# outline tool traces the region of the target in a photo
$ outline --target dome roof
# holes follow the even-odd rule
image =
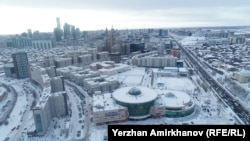
[[[167,92],[165,96],[169,98],[176,98],[175,94],[171,92],[168,92],[168,94]]]
[[[141,90],[135,87],[131,87],[133,88],[129,89],[128,93],[131,95],[135,95],[133,96],[140,95],[141,94]]]
[[[123,87],[116,90],[112,93],[112,96],[114,100],[124,103],[128,103],[135,104],[145,103],[153,101],[157,98],[157,92],[152,89],[145,87],[139,86],[133,87],[129,86],[131,87]]]

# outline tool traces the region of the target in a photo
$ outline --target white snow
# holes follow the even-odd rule
[[[20,121],[21,123],[22,116],[26,108],[27,100],[26,102],[26,97],[24,93],[20,87],[20,85],[16,84],[14,85],[12,85],[16,90],[18,93],[17,100],[12,112],[7,120],[8,121],[8,125],[4,125],[0,126],[0,140],[4,140],[5,138],[9,136],[9,137],[15,135],[15,132],[17,132],[17,129],[15,129],[12,131],[13,128],[17,128],[18,124],[20,127]]]
[[[114,91],[112,95],[114,99],[116,99],[118,101],[126,103],[143,103],[152,101],[156,99],[157,95],[157,93],[152,89],[150,89],[146,87],[142,87],[138,86],[140,87],[134,87],[141,91],[141,94],[139,95],[132,95],[127,92],[132,88],[135,88],[133,87],[123,87]]]
[[[204,41],[205,39],[205,37],[201,37],[189,36],[191,37],[186,37],[183,39],[182,39],[181,43],[184,45],[191,45],[197,43],[199,41]]]
[[[113,78],[127,85],[128,86],[136,86],[140,85],[141,82],[145,73],[145,68],[140,68],[134,67],[136,68],[130,68],[132,69],[126,72],[120,73],[109,77],[112,78]]]
[[[164,102],[163,104],[167,107],[174,108],[180,108],[184,106],[191,101],[191,99],[189,95],[185,93],[180,91],[168,90],[161,90],[161,92],[163,95],[161,97]]]
[[[179,90],[184,91],[182,90],[186,90],[191,91],[195,89],[196,87],[193,82],[189,79],[185,77],[161,77],[157,78],[157,83],[164,83],[164,87],[168,89]]]

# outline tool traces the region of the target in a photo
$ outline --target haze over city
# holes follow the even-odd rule
[[[0,5],[0,20],[1,18],[0,34],[16,34],[21,33],[29,29],[38,30],[42,32],[51,32],[55,26],[55,17],[60,17],[62,23],[69,22],[83,30],[98,30],[113,26],[118,29],[152,28],[184,27],[209,26],[245,26],[250,24],[249,18],[250,8],[250,0],[244,0],[238,1],[236,0],[219,0],[221,1],[213,0],[208,1],[192,0],[185,1],[183,0],[176,0],[172,1],[168,0],[158,0],[154,1],[150,0],[128,0],[124,1],[110,0],[97,0],[85,1],[75,0],[71,1],[65,0],[54,0],[53,2],[48,0],[39,1],[25,0],[21,1],[17,0],[1,0]]]

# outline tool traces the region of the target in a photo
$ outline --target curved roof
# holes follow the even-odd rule
[[[128,94],[136,96],[137,95],[138,95],[142,94],[140,89],[137,88],[137,87],[133,87],[129,89]]]
[[[163,100],[166,107],[173,108],[179,108],[184,107],[187,103],[191,102],[191,99],[189,95],[184,92],[180,91],[172,90],[168,90],[164,91],[164,92],[162,96],[161,96]]]
[[[126,103],[136,104],[149,102],[155,100],[157,97],[157,93],[153,90],[149,88],[145,87],[137,86],[139,87],[125,87],[118,89],[117,90],[113,92],[112,97],[116,100],[121,102]]]

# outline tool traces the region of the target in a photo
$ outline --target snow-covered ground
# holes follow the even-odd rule
[[[3,124],[3,125],[0,126],[0,140],[4,140],[7,136],[8,137],[15,135],[16,132],[19,132],[16,130],[20,130],[17,128],[19,125],[19,128],[21,123],[22,117],[27,107],[26,95],[25,94],[23,90],[22,92],[22,83],[13,83],[12,85],[15,90],[16,90],[18,94],[17,96],[17,100],[14,107],[12,112],[7,120],[8,121],[8,125]]]
[[[201,37],[191,36],[187,36],[189,37],[184,37],[186,38],[182,39],[181,43],[183,44],[181,45],[192,45],[197,43],[198,42],[205,41],[205,37]]]
[[[145,73],[145,68],[135,67],[130,70],[122,73],[121,73],[111,76],[110,77],[115,79],[121,82],[122,82],[128,86],[136,86],[140,85],[142,80]]]
[[[185,90],[191,91],[189,90],[193,91],[196,87],[191,80],[185,77],[160,77],[157,79],[157,83],[164,83],[164,87],[168,89],[172,89],[176,90],[187,91]]]

